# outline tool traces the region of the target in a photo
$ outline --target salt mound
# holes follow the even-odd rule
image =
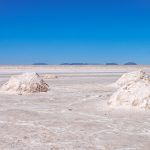
[[[23,74],[18,76],[14,76],[10,78],[10,80],[6,83],[2,85],[1,90],[1,91],[5,91],[5,92],[21,94],[26,93],[32,93],[43,92],[47,92],[48,90],[48,86],[49,88],[48,84],[46,84],[44,80],[40,78],[40,76],[36,73],[25,73]]]
[[[122,85],[111,97],[108,103],[109,104],[112,106],[117,106],[134,107],[150,109],[150,77],[143,72],[137,72],[137,76],[135,72],[132,73],[126,74],[118,80],[118,81],[123,84],[119,84]],[[121,79],[127,79],[123,81],[125,82],[120,82],[124,80]]]
[[[58,78],[58,76],[53,74],[43,74],[39,76],[45,79],[54,79]]]
[[[145,72],[143,71],[134,71],[136,72],[132,72],[126,73],[123,75],[122,76],[115,84],[117,87],[121,87],[129,83],[134,82],[135,82],[142,79],[147,78],[147,76]]]

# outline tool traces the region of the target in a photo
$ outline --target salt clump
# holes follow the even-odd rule
[[[127,84],[132,82],[136,82],[147,77],[146,73],[143,71],[134,71],[136,72],[131,72],[123,74],[121,78],[115,83],[117,87],[121,87]]]
[[[1,88],[0,89],[1,91],[5,91],[5,92],[21,94],[26,93],[31,93],[46,92],[48,91],[48,87],[49,87],[44,80],[40,78],[40,76],[36,73],[24,73],[24,74],[17,76],[15,76],[11,77],[7,83],[3,84]]]
[[[145,73],[146,72],[141,71],[139,72],[133,72],[125,74],[117,81],[117,83],[120,87],[111,97],[108,103],[109,105],[114,106],[119,106],[132,107],[143,108],[150,109],[150,76]]]
[[[53,74],[43,74],[39,76],[45,79],[54,79],[58,78],[58,76]]]

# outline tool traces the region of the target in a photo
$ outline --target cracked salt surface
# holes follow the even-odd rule
[[[93,66],[86,68],[81,67],[63,68],[58,66],[56,67],[49,66],[49,68],[43,68],[39,68],[40,71],[44,73],[49,71],[55,71],[55,67],[61,78],[45,81],[49,84],[50,90],[44,94],[42,93],[18,96],[19,95],[11,95],[0,93],[0,150],[75,150],[150,150],[150,110],[130,109],[117,109],[109,107],[106,103],[114,92],[114,87],[106,86],[116,81],[121,76],[120,72],[136,70],[140,68],[150,71],[150,66],[139,66],[129,67],[117,66],[118,68],[109,67]],[[7,68],[2,67],[7,72],[7,76],[0,77],[0,83],[7,79],[9,72],[15,73],[15,68],[11,67]],[[21,72],[23,70],[30,71],[31,68],[23,67],[24,66],[17,68],[16,73]],[[37,71],[38,67],[32,69],[32,71]],[[84,71],[84,78],[83,76],[82,71]],[[0,68],[0,75],[1,73],[1,66]],[[117,68],[119,70],[117,75]],[[106,75],[108,71],[109,76]],[[115,69],[115,75],[113,74]],[[101,72],[105,72],[105,75]]]

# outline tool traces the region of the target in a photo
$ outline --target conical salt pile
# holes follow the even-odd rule
[[[43,92],[47,92],[49,87],[44,80],[40,78],[40,76],[36,73],[24,73],[24,74],[17,76],[11,77],[9,81],[6,83],[2,85],[1,90],[1,91],[5,91],[5,92],[21,94],[26,93],[32,93]]]
[[[114,84],[118,87],[121,87],[129,83],[138,81],[142,79],[146,78],[146,76],[147,76],[145,72],[140,70],[140,71],[131,72],[123,74],[122,77]]]
[[[123,75],[117,82],[123,84],[120,84],[121,87],[112,95],[108,103],[109,104],[112,106],[117,106],[132,107],[143,108],[150,109],[150,78],[146,73],[141,71],[142,72],[134,72]]]

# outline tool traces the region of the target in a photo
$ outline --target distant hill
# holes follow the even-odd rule
[[[61,63],[63,64],[59,64],[62,65],[88,65],[88,63]]]
[[[34,63],[31,65],[49,65],[46,63]]]
[[[111,63],[107,63],[104,65],[118,65],[118,64],[113,62]]]
[[[128,62],[123,65],[138,65],[136,63],[132,62]]]

